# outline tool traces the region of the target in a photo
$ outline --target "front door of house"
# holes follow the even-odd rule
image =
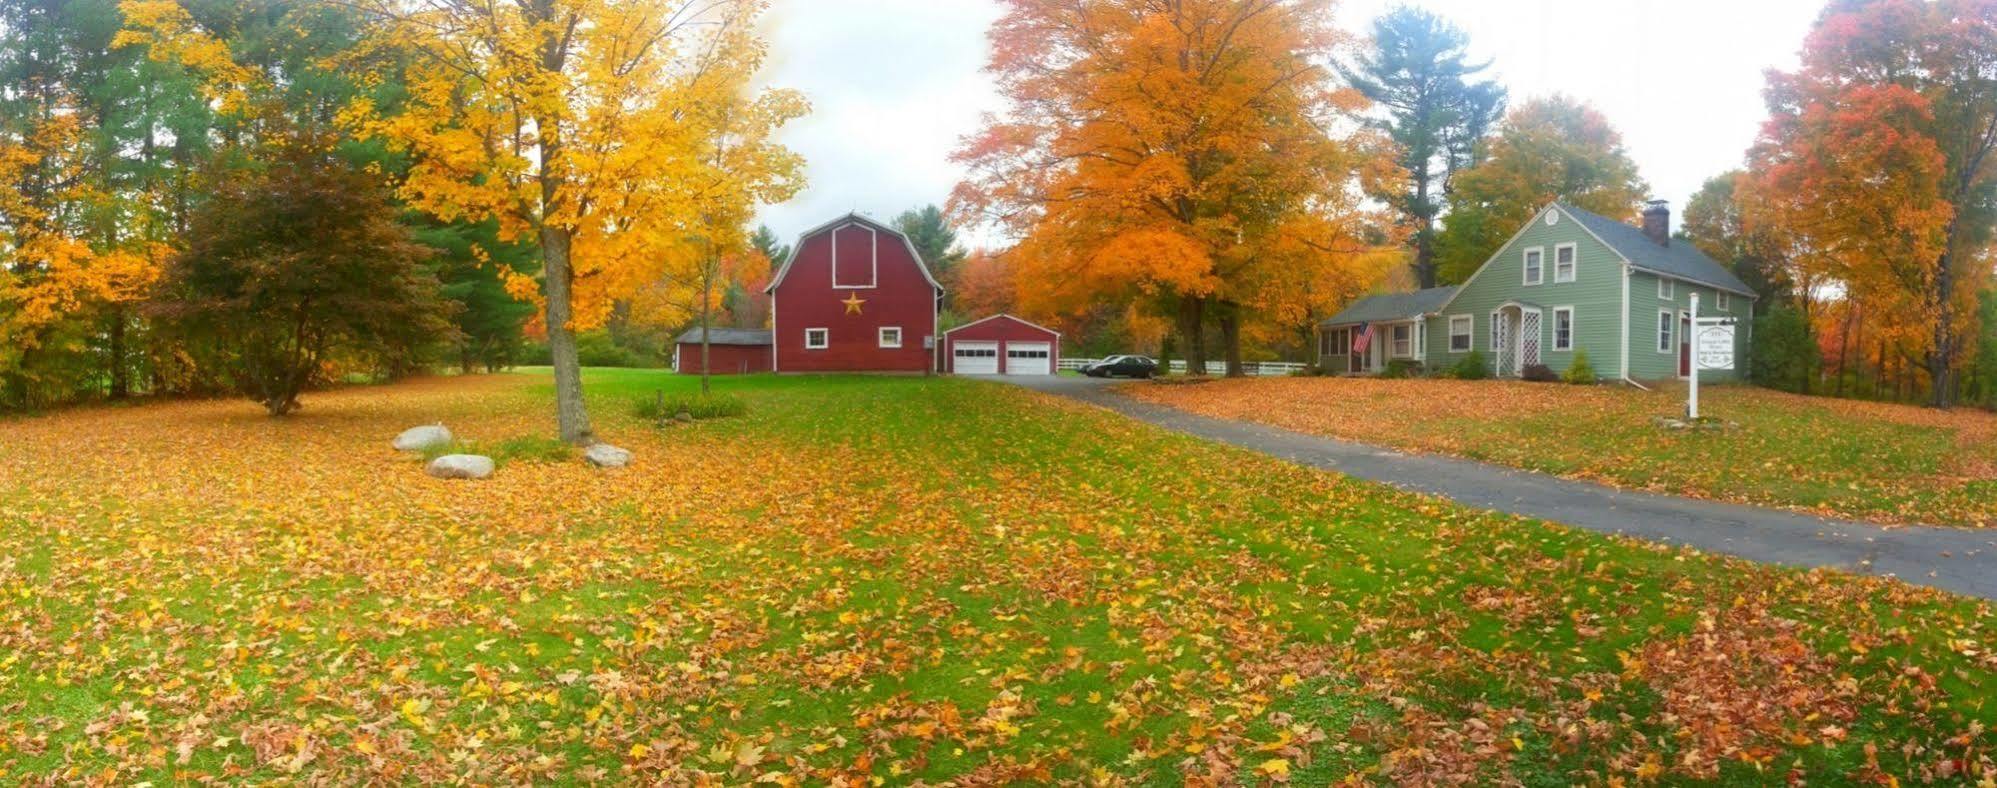
[[[1689,377],[1691,373],[1691,339],[1692,329],[1690,317],[1681,314],[1679,356],[1679,377]]]

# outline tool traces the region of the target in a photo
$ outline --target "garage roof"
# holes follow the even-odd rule
[[[768,346],[772,344],[772,334],[771,330],[753,329],[714,328],[709,331],[709,344],[724,345]],[[680,344],[697,344],[701,342],[701,328],[695,327],[681,334],[675,341]]]

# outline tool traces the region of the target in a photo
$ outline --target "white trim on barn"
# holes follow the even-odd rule
[[[812,236],[850,222],[863,223],[878,231],[886,231],[900,238],[904,246],[916,263],[925,280],[940,293],[944,289],[931,273],[927,264],[906,235],[895,229],[854,212],[804,231],[798,235],[784,261],[765,289],[766,293],[773,293],[784,280],[804,245],[804,241]]]
[[[1007,313],[999,313],[963,324],[943,332],[946,335],[999,318],[1008,318],[1034,328],[1049,332],[1057,337],[1061,336],[1061,332]]]
[[[831,229],[831,252],[830,259],[831,289],[838,290],[876,289],[878,285],[878,265],[879,229],[856,222],[848,222]],[[869,257],[870,275],[866,285],[842,285],[839,273],[839,249],[838,234],[849,227],[859,227],[869,232],[870,244]]]

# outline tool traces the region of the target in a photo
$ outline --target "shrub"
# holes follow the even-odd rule
[[[1747,359],[1736,359],[1737,368],[1745,364],[1749,378],[1760,385],[1786,391],[1807,393],[1820,361],[1821,351],[1807,319],[1800,310],[1778,301],[1753,321],[1752,351]],[[1736,331],[1746,330],[1746,326],[1736,326]]]
[[[1448,371],[1449,377],[1461,380],[1481,380],[1490,377],[1490,370],[1487,358],[1482,351],[1472,350],[1469,354],[1456,362]]]
[[[1390,361],[1384,369],[1376,376],[1385,379],[1401,379],[1419,376],[1423,370],[1421,363],[1410,359],[1396,359]]]
[[[378,176],[324,155],[316,144],[287,148],[270,167],[250,177],[227,180],[193,219],[187,248],[168,268],[159,309],[193,335],[216,339],[236,387],[276,416],[294,411],[301,392],[324,380],[337,359],[391,361],[390,367],[405,366],[415,348],[443,337],[456,340],[456,306],[439,300],[440,283],[425,265],[431,250],[417,243],[397,218],[397,206]]]
[[[1577,348],[1568,367],[1562,375],[1562,379],[1567,383],[1579,385],[1589,385],[1597,382],[1597,376],[1592,368],[1585,349]]]
[[[741,416],[746,414],[747,404],[741,398],[726,394],[671,393],[660,392],[651,397],[640,399],[636,404],[634,411],[639,417],[658,421],[673,419],[683,412],[696,420]]]
[[[1559,382],[1562,378],[1545,364],[1534,364],[1523,367],[1522,378],[1527,381],[1534,382]]]

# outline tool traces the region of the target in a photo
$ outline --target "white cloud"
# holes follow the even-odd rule
[[[812,114],[784,129],[782,140],[808,159],[807,189],[792,201],[764,209],[760,218],[785,238],[853,210],[885,220],[906,209],[945,201],[962,171],[948,160],[960,138],[977,130],[980,114],[1001,106],[990,79],[982,72],[988,58],[987,30],[1000,14],[997,5],[980,0],[776,0],[767,16],[772,58],[765,76],[768,84],[802,90],[813,104]]]
[[[1816,0],[1620,0],[1430,0],[1421,3],[1468,30],[1476,56],[1493,60],[1492,72],[1516,100],[1561,92],[1595,104],[1621,133],[1654,193],[1681,208],[1705,178],[1739,165],[1765,114],[1760,94],[1765,68],[1793,68],[1802,39],[1822,4]],[[762,219],[785,237],[854,209],[884,219],[912,206],[943,202],[962,171],[947,158],[963,136],[976,130],[980,113],[1002,106],[984,67],[989,51],[985,33],[1001,11],[991,0],[776,0],[767,17],[772,54],[767,83],[803,90],[813,103],[813,114],[785,129],[783,140],[807,158],[809,185],[794,201],[764,209]],[[1357,35],[1401,0],[1350,0],[1337,10],[1340,24]]]

